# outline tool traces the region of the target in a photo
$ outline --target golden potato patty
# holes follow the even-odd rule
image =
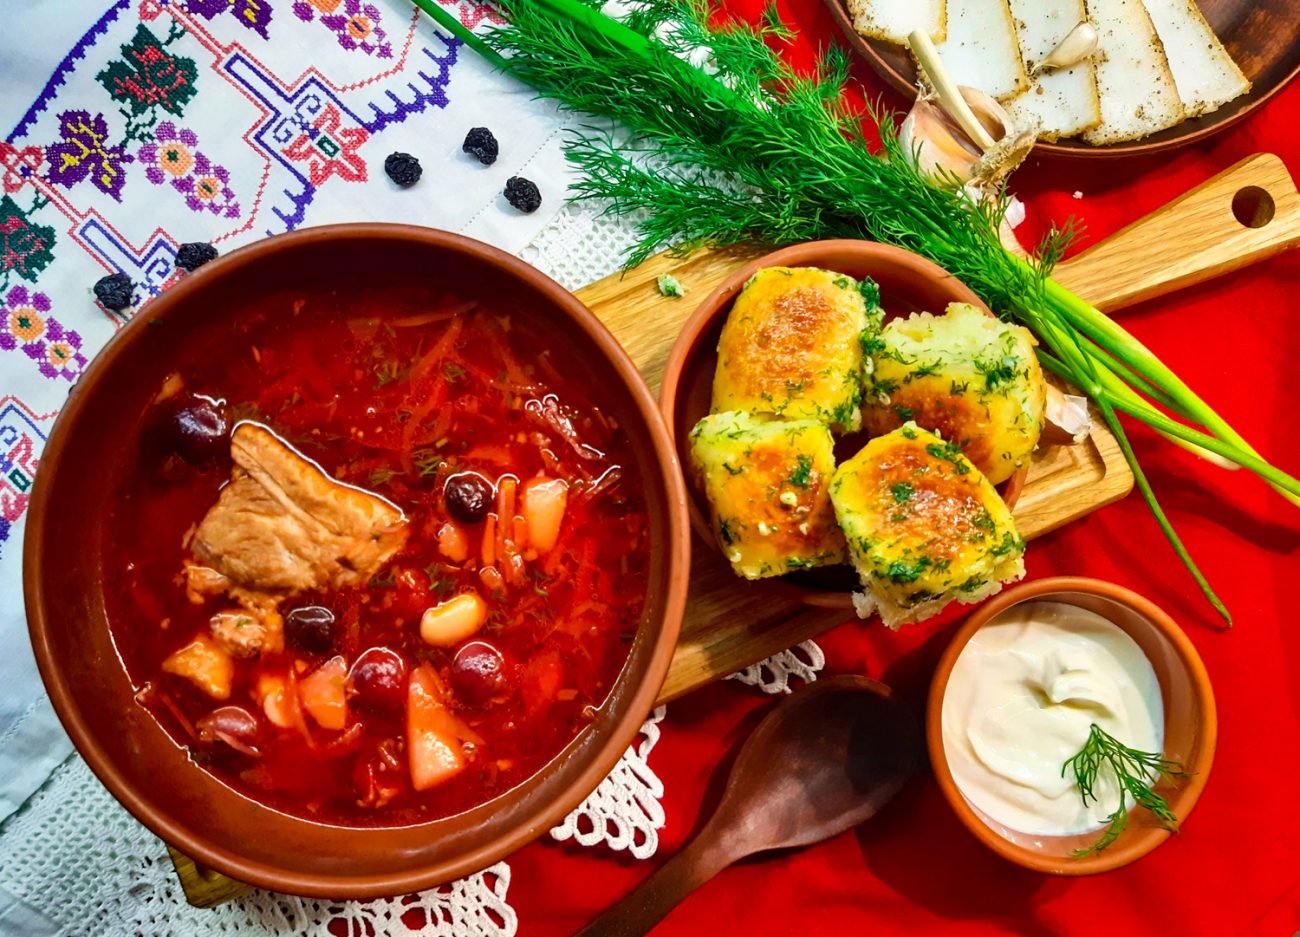
[[[1002,482],[1028,461],[1039,440],[1044,421],[1045,384],[1029,330],[994,318],[967,304],[951,304],[943,317],[921,312],[888,322],[871,348],[873,362],[862,407],[864,428],[874,436],[886,433],[910,421],[957,444],[976,467],[994,484]]]
[[[790,419],[810,419],[831,425],[833,429],[851,431],[859,428],[864,346],[877,336],[881,317],[873,283],[823,269],[774,267],[757,271],[737,297],[721,333],[713,391],[712,412],[743,411],[772,414]],[[874,298],[870,307],[864,295]]]
[[[704,417],[691,432],[691,458],[710,504],[711,525],[720,546],[737,574],[752,579],[781,575],[794,570],[845,562],[844,540],[830,502],[828,488],[835,469],[832,438],[827,427],[815,421],[782,421],[740,412],[725,412]]]
[[[1000,589],[1003,582],[1022,577],[1024,543],[1018,534],[1009,510],[994,488],[955,445],[910,423],[869,442],[859,453],[838,468],[829,489],[835,512],[847,540],[849,553],[868,596],[886,624],[892,627],[930,617],[951,601],[974,602]]]

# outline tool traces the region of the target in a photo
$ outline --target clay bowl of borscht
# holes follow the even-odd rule
[[[672,655],[684,606],[689,558],[686,499],[672,444],[650,392],[615,339],[572,294],[516,258],[455,234],[414,227],[362,223],[313,229],[267,239],[212,262],[144,305],[94,361],[72,391],[45,449],[28,519],[24,576],[31,639],[49,695],[77,749],[110,791],[150,829],[203,865],[257,886],[314,897],[361,898],[405,894],[478,871],[547,831],[580,803],[612,769],[650,711]]]

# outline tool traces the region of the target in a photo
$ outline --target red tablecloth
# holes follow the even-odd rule
[[[918,777],[882,814],[856,830],[802,852],[750,861],[721,873],[669,916],[655,935],[816,933],[1237,934],[1293,935],[1300,927],[1300,815],[1295,798],[1300,769],[1300,634],[1291,593],[1300,583],[1300,512],[1244,471],[1221,471],[1139,430],[1134,444],[1172,519],[1237,621],[1224,632],[1136,494],[1029,546],[1028,577],[1076,573],[1113,580],[1147,595],[1181,622],[1202,654],[1215,686],[1220,722],[1218,755],[1207,789],[1180,835],[1126,870],[1084,880],[1055,880],[1019,869],[992,854],[960,826],[929,775]],[[1300,254],[1291,254],[1126,312],[1123,322],[1275,464],[1300,473],[1300,435],[1294,428],[1300,364]],[[542,841],[513,856],[510,901],[518,909],[521,935],[569,934],[628,892],[688,839],[717,802],[734,749],[773,702],[740,684],[718,684],[672,704],[650,763],[666,785],[667,824],[656,859],[640,863]],[[1099,239],[1253,152],[1273,151],[1300,173],[1300,86],[1298,82],[1243,124],[1197,147],[1143,161],[1072,163],[1031,162],[1015,176],[1015,189],[1028,204],[1028,232],[1072,214],[1087,224],[1088,241]],[[822,638],[830,672],[860,672],[885,681],[921,706],[931,670],[959,615],[950,615],[894,635],[877,624],[848,624]],[[805,64],[836,28],[818,0],[785,0],[782,15],[802,31],[793,55]],[[871,97],[885,87],[863,64],[854,73]],[[757,17],[761,0],[737,0],[733,9]]]

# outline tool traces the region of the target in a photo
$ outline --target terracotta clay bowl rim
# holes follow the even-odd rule
[[[942,706],[948,680],[958,657],[974,634],[998,614],[1016,605],[1062,593],[1081,593],[1108,599],[1131,609],[1167,639],[1189,678],[1190,692],[1200,708],[1201,718],[1192,731],[1197,741],[1194,758],[1185,767],[1194,774],[1179,786],[1174,804],[1181,824],[1191,813],[1209,779],[1217,742],[1217,712],[1211,681],[1197,650],[1180,626],[1163,610],[1148,599],[1118,584],[1089,577],[1054,576],[1019,585],[990,598],[958,627],[940,659],[929,690],[926,714],[926,742],[934,775],[946,800],[964,825],[983,844],[1007,860],[1037,872],[1062,876],[1083,876],[1112,871],[1144,857],[1174,834],[1158,826],[1132,827],[1103,852],[1080,858],[1054,857],[1012,842],[985,823],[968,803],[953,778],[944,749],[942,730]]]
[[[818,260],[830,254],[845,251],[906,270],[910,278],[948,282],[954,297],[950,302],[968,302],[993,317],[991,310],[969,287],[935,263],[912,252],[879,242],[850,239],[826,239],[787,246],[752,260],[727,277],[705,298],[682,327],[666,363],[660,394],[660,408],[676,453],[680,447],[676,428],[679,398],[687,361],[693,356],[705,333],[725,314],[744,283],[759,269],[770,266],[816,266],[834,269]],[[750,581],[749,586],[769,589],[776,595],[813,607],[853,609],[852,593],[805,587],[779,577]],[[686,482],[688,511],[691,527],[710,549],[717,549],[712,529],[701,505],[703,497],[694,481]],[[1013,508],[1023,491],[1028,472],[1025,465],[997,487],[1008,508]]]
[[[1071,145],[1048,141],[1036,142],[1032,155],[1065,160],[1114,159],[1147,156],[1183,148],[1202,141],[1240,123],[1269,101],[1300,74],[1300,59],[1296,65],[1270,88],[1241,106],[1227,116],[1214,119],[1217,112],[1188,118],[1179,124],[1161,131],[1142,141],[1090,146],[1085,144]],[[911,102],[915,100],[917,90],[915,81],[897,69],[881,52],[881,46],[894,46],[883,40],[867,38],[856,31],[844,0],[824,0],[825,5],[854,52],[867,62],[889,87]]]
[[[348,223],[309,228],[260,240],[221,257],[188,276],[142,307],[99,352],[76,383],[50,434],[30,504],[24,548],[23,582],[30,636],[41,677],[58,716],[76,748],[105,787],[152,832],[203,865],[251,885],[287,893],[335,899],[366,899],[411,893],[479,871],[537,838],[574,810],[613,769],[651,711],[668,670],[684,613],[689,573],[690,539],[684,483],[673,445],[652,394],[633,362],[605,325],[573,294],[522,260],[483,242],[442,230],[402,224]],[[377,874],[320,875],[294,871],[287,847],[284,866],[246,859],[208,841],[202,829],[212,819],[186,818],[184,826],[173,822],[151,799],[135,787],[91,733],[50,640],[43,589],[44,565],[60,561],[60,547],[46,538],[44,520],[58,466],[70,449],[70,427],[93,395],[113,393],[106,380],[125,350],[148,333],[153,321],[183,316],[189,299],[220,279],[234,276],[266,255],[296,250],[301,245],[369,240],[402,242],[477,260],[513,277],[521,294],[532,296],[535,306],[585,334],[618,374],[640,419],[644,422],[654,452],[646,471],[662,476],[665,495],[667,541],[656,546],[667,554],[662,619],[645,621],[641,628],[659,628],[638,684],[618,696],[621,685],[635,677],[626,663],[610,688],[608,699],[618,697],[624,713],[602,741],[593,742],[586,766],[552,800],[490,840],[417,868]],[[547,776],[548,767],[564,761],[585,736],[584,731],[519,787],[526,787]],[[382,836],[385,826],[347,828],[349,833],[371,830]],[[281,813],[293,820],[316,827],[320,823]],[[225,783],[207,776],[204,783]]]

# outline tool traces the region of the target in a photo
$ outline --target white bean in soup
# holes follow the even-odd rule
[[[1131,748],[1159,753],[1163,746],[1164,718],[1160,687],[1150,662],[1130,635],[1102,616],[1071,604],[1042,601],[1014,605],[980,628],[959,655],[948,681],[942,708],[942,729],[945,754],[956,785],[968,801],[990,819],[1012,830],[1032,835],[1070,835],[1100,828],[1118,805],[1120,795],[1112,772],[1102,772],[1094,789],[1098,799],[1084,806],[1075,778],[1062,766],[1084,746],[1093,723]]]

